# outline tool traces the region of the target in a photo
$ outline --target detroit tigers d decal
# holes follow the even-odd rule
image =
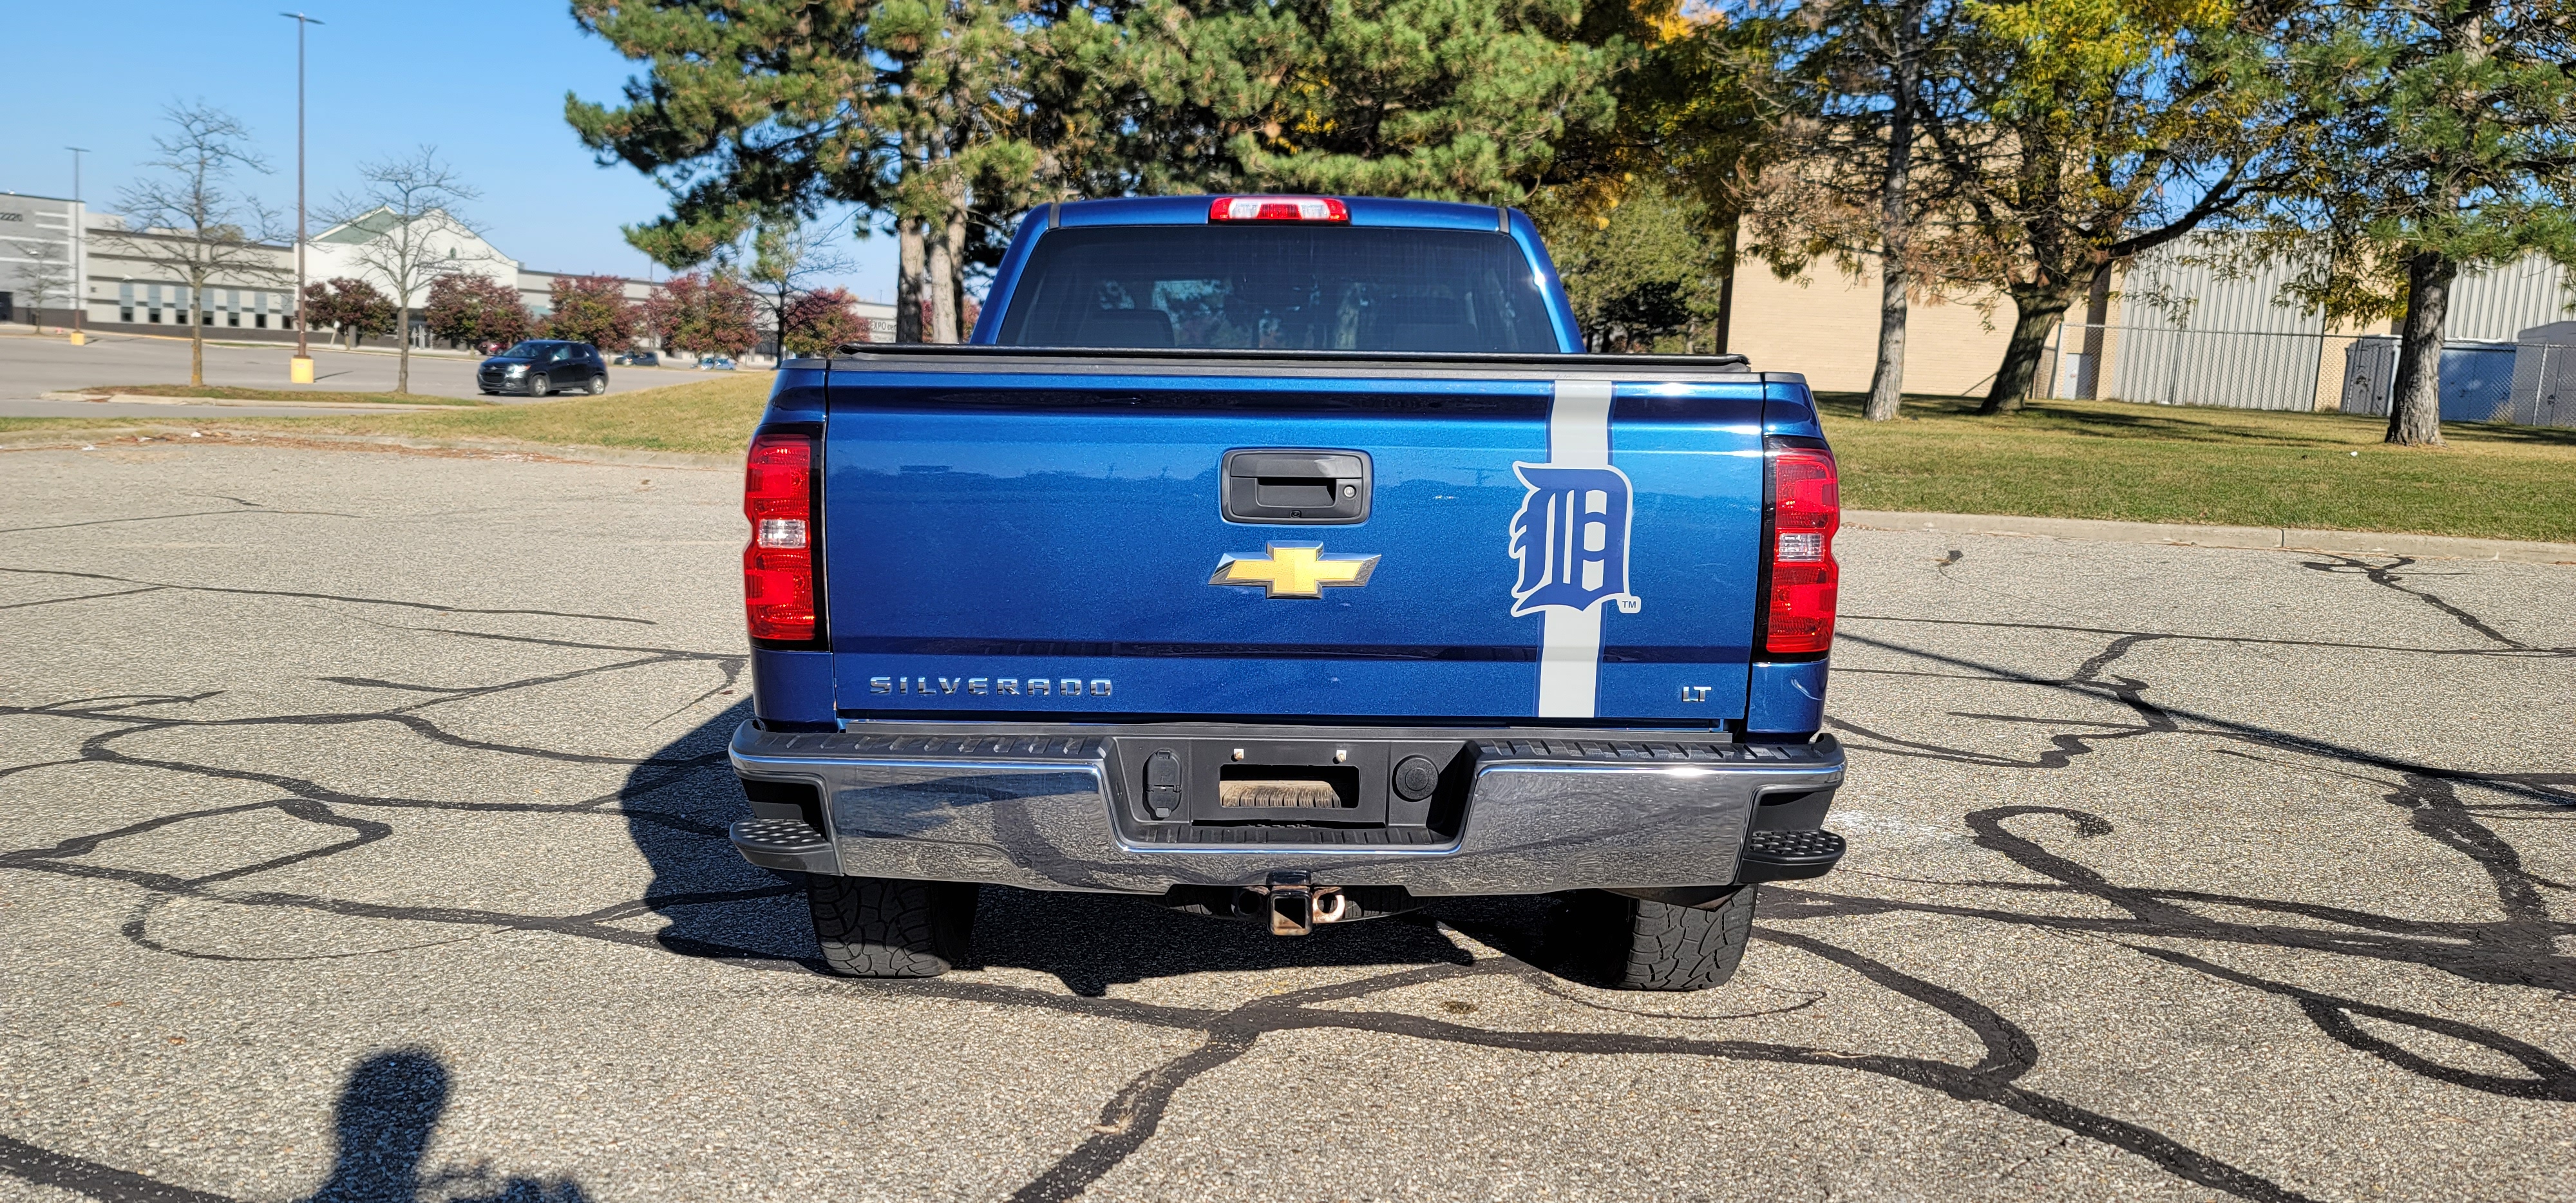
[[[1558,381],[1550,409],[1548,463],[1515,462],[1514,469],[1527,491],[1510,527],[1509,554],[1520,564],[1512,615],[1540,614],[1543,625],[1537,710],[1539,717],[1594,717],[1605,601],[1616,601],[1622,612],[1636,613],[1641,602],[1627,590],[1633,491],[1626,474],[1610,465],[1608,432],[1612,385],[1605,381]]]

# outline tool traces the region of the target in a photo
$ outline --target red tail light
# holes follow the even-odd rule
[[[1769,590],[1766,606],[1764,651],[1774,654],[1819,654],[1830,650],[1837,604],[1838,570],[1831,547],[1840,515],[1837,468],[1831,453],[1823,448],[1773,445],[1769,454],[1773,502],[1771,546],[1767,549]]]
[[[1342,200],[1328,197],[1264,196],[1214,197],[1210,211],[1210,222],[1291,222],[1348,223],[1350,214]]]
[[[804,433],[765,433],[755,436],[748,454],[743,507],[752,528],[752,539],[744,554],[744,586],[749,634],[756,639],[803,641],[815,639],[818,626],[813,550],[813,515],[815,439]]]

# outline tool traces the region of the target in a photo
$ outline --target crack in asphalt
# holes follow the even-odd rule
[[[2501,1097],[2576,1102],[2576,1068],[2539,1046],[2471,1023],[2284,983],[2159,941],[2303,951],[2425,968],[2472,983],[2576,991],[2576,959],[2558,950],[2576,925],[2551,919],[2541,890],[2569,887],[2528,871],[2517,849],[2457,795],[2462,785],[2526,798],[2554,817],[2575,800],[2576,774],[2486,773],[2418,764],[2275,729],[2152,703],[2150,681],[2111,672],[2137,648],[2167,640],[2359,646],[2031,624],[1853,616],[1865,621],[1983,625],[2113,636],[2065,678],[2043,677],[1895,641],[1844,634],[1856,644],[1940,664],[1952,672],[1852,669],[2039,687],[2124,707],[2130,722],[1957,712],[1955,717],[2015,726],[2068,726],[2028,759],[1958,748],[1834,720],[1857,756],[1884,755],[2017,769],[2063,770],[2117,740],[2197,737],[2352,765],[2322,771],[2381,784],[2416,834],[2487,872],[2502,920],[2426,923],[2342,907],[2122,884],[2017,829],[2037,819],[2058,819],[2077,843],[2113,834],[2111,821],[2070,807],[2002,806],[1968,815],[1974,842],[2038,879],[1936,883],[1959,889],[2092,897],[2117,913],[2087,915],[1875,898],[1772,885],[1758,939],[1830,962],[1965,1029],[1980,1048],[1975,1062],[1709,1036],[1500,1029],[1397,1011],[1329,1006],[1429,984],[1501,977],[1583,1006],[1652,1019],[1731,1020],[1808,1008],[1824,994],[1742,1016],[1661,1016],[1600,1005],[1569,994],[1528,925],[1432,910],[1382,921],[1392,929],[1448,929],[1490,951],[1211,1009],[950,977],[916,981],[818,980],[818,989],[845,996],[963,1000],[1199,1034],[1197,1045],[1136,1075],[1104,1103],[1090,1133],[1012,1194],[1014,1200],[1068,1200],[1082,1194],[1152,1141],[1180,1090],[1252,1052],[1264,1035],[1330,1028],[1487,1049],[1586,1056],[1666,1055],[1866,1073],[2047,1123],[2064,1134],[2044,1157],[2078,1136],[2123,1150],[2184,1181],[2251,1200],[2304,1200],[2311,1196],[2156,1131],[2021,1084],[2043,1053],[2029,1032],[1986,1003],[1830,940],[1776,925],[1905,913],[2043,930],[2089,940],[2293,1005],[2328,1038],[2403,1072],[2448,1086]],[[260,961],[386,955],[517,930],[658,950],[753,970],[809,974],[818,960],[689,934],[703,916],[801,894],[794,881],[744,888],[662,888],[579,915],[543,915],[472,906],[413,906],[246,886],[249,879],[390,840],[403,812],[506,812],[621,819],[640,842],[669,840],[656,863],[683,879],[673,848],[726,858],[725,823],[654,804],[663,795],[701,796],[732,789],[717,718],[648,757],[614,756],[473,738],[449,730],[418,712],[457,701],[674,664],[708,664],[723,680],[656,723],[700,706],[740,680],[744,655],[429,627],[392,629],[619,656],[605,663],[467,687],[339,675],[320,681],[416,698],[389,709],[215,717],[176,714],[222,694],[96,696],[0,709],[0,717],[94,725],[76,756],[0,766],[0,777],[46,767],[98,764],[276,789],[277,797],[163,815],[0,855],[0,869],[124,883],[145,893],[122,927],[136,947],[197,960]],[[620,787],[569,802],[473,801],[357,793],[278,771],[126,752],[119,744],[152,733],[253,728],[332,728],[381,723],[434,747],[546,763],[627,768]],[[181,898],[348,918],[475,929],[466,935],[361,950],[266,958],[182,948],[153,936],[153,916]],[[195,876],[89,860],[123,841],[193,821],[266,812],[342,834],[319,846]],[[0,1136],[0,1172],[106,1200],[217,1203],[223,1199]],[[2386,649],[2440,655],[2568,655],[2515,642],[2448,602],[2404,585],[2396,568],[2340,558],[2316,571],[2351,571],[2452,614],[2500,648]],[[2360,1017],[2474,1045],[2522,1068],[2522,1076],[2444,1063],[2369,1031]],[[477,614],[545,615],[637,623],[632,617],[453,607],[391,599],[127,582],[158,589],[237,593]],[[2194,907],[2230,908],[2278,918],[2253,923],[2212,917]],[[653,912],[672,920],[657,933],[616,926]],[[47,574],[124,582],[101,574]]]
[[[287,598],[418,609],[447,614],[554,617],[658,626],[653,620],[627,616],[537,609],[477,608],[416,601],[295,591],[145,581],[111,574],[0,566],[0,572],[24,575],[68,578],[145,586],[151,588],[204,593]]]

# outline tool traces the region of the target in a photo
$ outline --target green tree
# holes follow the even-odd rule
[[[1512,201],[1537,182],[1567,128],[1608,118],[1610,52],[1571,40],[1579,0],[1229,0],[1187,9],[1170,0],[1088,7],[1047,0],[894,0],[831,6],[773,0],[575,0],[576,20],[649,69],[613,108],[567,97],[567,117],[593,151],[655,175],[673,196],[670,215],[628,232],[635,245],[675,269],[704,263],[763,218],[812,217],[833,200],[861,204],[895,229],[901,263],[896,300],[900,337],[954,340],[962,324],[966,272],[997,249],[1001,216],[1042,200],[1143,191],[1295,189]]]
[[[1037,14],[994,0],[896,0],[828,5],[778,0],[575,0],[576,21],[649,69],[615,108],[567,97],[566,118],[601,158],[622,160],[662,181],[673,198],[669,216],[627,231],[631,243],[674,270],[704,264],[763,219],[811,219],[833,200],[863,205],[893,225],[899,245],[898,320],[905,338],[956,342],[974,211],[1021,207],[1035,196],[1038,158],[1016,133],[1028,115],[1018,80],[1021,47]],[[933,314],[929,331],[918,330],[921,299]]]
[[[2330,35],[2302,51],[2303,86],[2331,103],[2317,147],[2319,183],[2303,204],[2289,208],[2285,245],[2306,266],[2289,291],[2332,318],[2402,318],[2397,372],[2385,440],[2395,444],[2440,445],[2440,357],[2452,288],[2461,271],[2510,264],[2535,251],[2576,266],[2576,69],[2576,9],[2562,3],[2485,0],[2352,0],[2327,6]]]
[[[1589,351],[1651,349],[1659,338],[1689,330],[1715,313],[1722,256],[1704,234],[1704,220],[1693,203],[1670,195],[1652,180],[1628,185],[1624,195],[1587,204],[1572,190],[1544,190],[1529,208],[1555,262]]]
[[[2288,85],[2284,54],[2309,37],[2309,0],[2238,0],[2234,3],[2157,0],[1991,0],[1972,7],[1955,104],[1917,110],[1929,169],[1957,199],[1958,224],[1918,239],[1918,253],[1944,265],[1942,274],[2006,293],[2016,310],[2009,340],[1982,410],[1986,413],[2016,412],[2029,392],[2051,329],[2113,264],[2220,222],[2237,220],[2310,178],[2303,148],[2314,139],[2313,111]]]
[[[1073,9],[1033,36],[1027,78],[1039,115],[1026,140],[1075,191],[1084,194],[1268,191],[1333,192],[1511,203],[1540,183],[1568,132],[1607,123],[1615,107],[1607,82],[1620,51],[1580,40],[1581,0],[1220,0],[1186,7],[1174,0],[1148,0],[1107,20]]]
[[[1953,116],[1962,69],[1958,34],[1974,0],[1809,0],[1763,10],[1758,24],[1773,40],[1773,93],[1784,110],[1767,150],[1768,167],[1750,205],[1754,250],[1785,275],[1801,272],[1822,257],[1855,277],[1872,261],[1880,272],[1880,313],[1874,371],[1863,413],[1871,420],[1891,420],[1901,406],[1908,316],[1914,298],[1939,286],[1940,267],[1920,252],[1918,233],[1940,222],[1947,191],[1940,176],[1917,167],[1925,117]]]
[[[1571,293],[1590,293],[1595,263],[1642,260],[1622,250],[1595,255],[1594,242],[1610,246],[1663,242],[1656,286],[1633,291],[1621,286],[1603,310],[1620,329],[1658,330],[1679,321],[1683,350],[1726,350],[1740,218],[1761,191],[1755,183],[1777,147],[1783,100],[1776,83],[1777,17],[1745,8],[1653,0],[1644,4],[1595,4],[1586,9],[1576,39],[1611,51],[1616,109],[1612,122],[1570,125],[1529,208],[1545,232]],[[1567,270],[1568,247],[1583,266]],[[1678,215],[1683,227],[1675,232],[1665,218]]]

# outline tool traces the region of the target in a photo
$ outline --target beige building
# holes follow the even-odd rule
[[[1875,364],[1879,319],[1880,276],[1874,262],[1857,278],[1845,274],[1828,261],[1818,261],[1800,279],[1784,280],[1750,256],[1744,256],[1734,278],[1727,350],[1747,355],[1757,369],[1801,372],[1818,391],[1864,391],[1869,387]],[[1981,394],[1990,385],[2008,338],[2014,310],[2008,298],[1993,297],[1989,313],[1970,300],[1914,303],[1908,315],[1905,384],[1908,392],[1952,395]]]

